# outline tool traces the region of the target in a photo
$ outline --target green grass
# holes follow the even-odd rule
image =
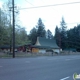
[[[35,53],[19,53],[15,55],[17,56],[15,57],[31,57],[44,56],[50,56],[50,54],[43,54],[37,53],[39,54]]]
[[[5,55],[0,55],[0,58],[11,58],[12,56],[13,55],[3,54]]]
[[[21,52],[17,52],[19,53],[15,53],[15,57],[31,57],[44,56],[52,56],[52,54],[50,53],[44,53],[46,54],[38,53],[31,53]],[[12,54],[2,53],[4,54],[0,54],[0,58],[12,58],[13,55]],[[61,54],[59,55],[69,55],[71,54],[63,53]],[[57,54],[53,54],[53,56],[57,56]]]
[[[37,53],[29,53],[21,52],[17,52],[19,53],[15,53],[15,57],[31,57],[44,56],[53,56],[51,54],[45,53],[47,54]],[[0,54],[0,58],[10,58],[14,55],[11,54],[3,53],[4,54]]]

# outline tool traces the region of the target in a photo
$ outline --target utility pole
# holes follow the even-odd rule
[[[15,58],[15,20],[14,7],[14,0],[12,0],[12,10],[13,22],[13,58]]]
[[[11,28],[10,35],[10,52],[11,54],[12,46],[12,30]],[[9,7],[10,15],[9,13],[10,21],[10,28],[11,26],[11,7]]]

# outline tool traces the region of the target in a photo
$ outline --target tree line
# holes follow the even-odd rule
[[[41,18],[39,18],[37,25],[31,29],[29,36],[29,40],[30,39],[32,44],[35,44],[36,39],[38,38],[36,37],[43,37],[51,39],[53,38],[53,36],[52,32],[48,29],[46,32],[45,27],[44,23],[43,23]]]
[[[62,18],[60,24],[60,26],[56,26],[55,30],[55,35],[51,34],[54,33],[53,31],[52,33],[49,29],[47,30],[46,31],[46,27],[43,22],[41,18],[39,18],[36,26],[31,29],[29,34],[27,34],[27,32],[25,28],[26,27],[24,27],[18,24],[20,23],[16,22],[15,23],[15,44],[18,45],[27,45],[25,44],[30,43],[34,45],[37,38],[38,37],[43,37],[51,39],[55,38],[56,41],[59,47],[61,47],[63,49],[70,48],[74,48],[78,50],[80,50],[80,42],[79,44],[80,40],[80,25],[79,23],[76,27],[75,25],[74,28],[67,30],[67,25],[63,17]],[[0,9],[0,46],[3,45],[12,45],[12,31],[13,33],[12,28],[13,30],[10,18],[11,17],[9,13],[8,15],[8,11],[7,14],[4,10]]]
[[[28,43],[35,44],[35,42],[38,36],[39,37],[45,37],[52,38],[53,37],[52,33],[48,28],[47,32],[45,29],[45,25],[43,23],[41,18],[39,18],[37,25],[38,26],[33,27],[30,32],[30,34],[27,34],[27,32],[25,28],[25,27],[22,26],[17,23],[19,22],[15,22],[15,45],[26,45]],[[5,45],[12,45],[13,27],[11,22],[11,18],[10,20],[11,16],[8,14],[6,14],[6,12],[4,10],[0,9],[0,46]]]
[[[67,29],[67,25],[63,17],[62,16],[62,21],[60,23],[61,27],[60,28],[57,26],[56,25],[55,32],[55,38],[58,45],[60,47],[63,49],[68,49],[73,48],[77,50],[78,51],[80,51],[80,24],[79,24],[76,26],[75,26],[72,28],[68,30]]]

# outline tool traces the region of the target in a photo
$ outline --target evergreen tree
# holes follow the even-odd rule
[[[48,39],[52,39],[53,37],[52,32],[48,29],[46,33],[46,36]]]
[[[37,26],[31,29],[29,36],[29,40],[31,40],[32,44],[35,44],[37,37],[46,37],[46,32],[45,27],[43,23],[41,18],[39,18]]]
[[[61,37],[60,28],[59,30],[58,26],[56,26],[55,31],[55,38],[57,43],[60,48],[61,46]]]
[[[61,47],[62,49],[66,48],[66,40],[67,36],[66,29],[67,28],[66,23],[63,17],[62,16],[62,21],[60,22],[61,28]]]
[[[80,50],[80,25],[78,25],[73,28],[67,31],[67,35],[68,39],[67,38],[68,48],[74,48]]]
[[[37,29],[35,27],[31,29],[29,36],[29,38],[32,44],[35,44],[37,37]]]
[[[39,18],[37,26],[36,25],[37,31],[37,36],[40,37],[45,37],[46,35],[45,27],[43,23],[41,18]]]

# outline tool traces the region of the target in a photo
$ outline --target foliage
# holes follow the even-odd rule
[[[52,32],[48,29],[46,33],[46,36],[48,39],[52,39],[53,37]]]
[[[31,39],[32,44],[35,44],[35,42],[38,36],[39,37],[46,37],[46,32],[45,27],[43,23],[41,18],[39,18],[37,26],[32,29],[31,30],[29,36],[30,41]]]
[[[26,32],[25,28],[17,28],[15,31],[15,44],[18,45],[24,45],[30,42],[28,38],[27,32]]]
[[[63,49],[67,49],[65,48],[69,49],[67,48],[71,49],[69,48],[74,48],[78,51],[80,51],[80,24],[71,29],[67,30],[66,31],[66,27],[67,29],[66,24],[63,18],[62,19],[61,23],[61,27],[59,30],[58,26],[56,26],[55,31],[55,38],[58,45],[60,47]]]
[[[68,37],[67,42],[69,46],[67,47],[72,48],[80,49],[80,25],[77,25],[77,27],[74,27],[74,28],[67,31],[67,35]]]
[[[57,43],[60,48],[61,46],[61,37],[60,28],[59,30],[58,26],[56,26],[55,31],[55,38]]]
[[[62,18],[62,19],[60,23],[60,26],[62,27],[58,28],[58,26],[56,26],[55,31],[55,38],[58,45],[60,47],[63,49],[66,47],[66,42],[65,42],[67,38],[67,35],[66,30],[67,32],[66,27],[67,29],[66,23],[63,17]]]
[[[8,38],[8,34],[6,33],[7,31],[6,23],[7,19],[5,14],[0,8],[0,45],[3,45],[3,43],[6,44],[6,42],[5,42]]]
[[[12,30],[13,28],[12,28],[11,20],[12,18],[11,18],[11,14],[9,14],[9,11],[7,11],[9,6],[4,5],[2,9],[0,9],[0,47],[1,45],[12,45],[12,38],[13,38],[12,33],[13,31]],[[19,25],[18,26],[15,26],[16,28],[15,28],[15,45],[23,45],[26,44],[31,41],[28,40],[28,36],[26,31],[25,28],[21,28],[22,26],[19,26]],[[5,6],[6,6],[6,9],[5,9]],[[17,25],[17,23],[16,24]],[[7,10],[6,9],[7,9]]]
[[[20,24],[18,18],[14,18],[16,19],[15,24],[15,28],[16,26],[15,31],[15,44],[18,45],[22,45],[32,42],[30,43],[35,44],[35,42],[38,36],[39,37],[46,37],[50,39],[53,38],[52,32],[48,29],[46,32],[45,27],[45,26],[41,18],[38,19],[38,21],[37,26],[32,28],[29,35],[27,35],[27,32],[25,28],[24,28],[20,25],[18,24]],[[62,18],[60,24],[60,28],[57,26],[56,25],[55,32],[55,38],[58,45],[60,47],[63,49],[68,48],[74,48],[78,50],[80,50],[80,24],[69,30],[67,30],[66,22],[65,21],[63,17]],[[2,9],[0,9],[0,45],[12,45],[12,30],[13,30],[11,22],[12,22],[11,19],[12,19],[11,16],[10,12],[8,11],[9,9],[10,6],[11,8],[11,2],[8,2],[8,3],[4,5]],[[16,15],[15,17],[17,17]]]
[[[61,28],[61,35],[60,33],[61,41],[61,47],[63,50],[66,46],[66,43],[65,43],[67,36],[66,31],[66,27],[67,29],[66,23],[63,17],[62,16],[62,21],[60,22]]]
[[[37,31],[37,36],[40,37],[45,37],[46,33],[44,24],[43,23],[41,18],[39,18],[37,26],[36,25]]]
[[[35,44],[35,42],[37,38],[37,30],[34,26],[34,28],[32,28],[29,35],[29,39],[30,39],[32,44]]]

